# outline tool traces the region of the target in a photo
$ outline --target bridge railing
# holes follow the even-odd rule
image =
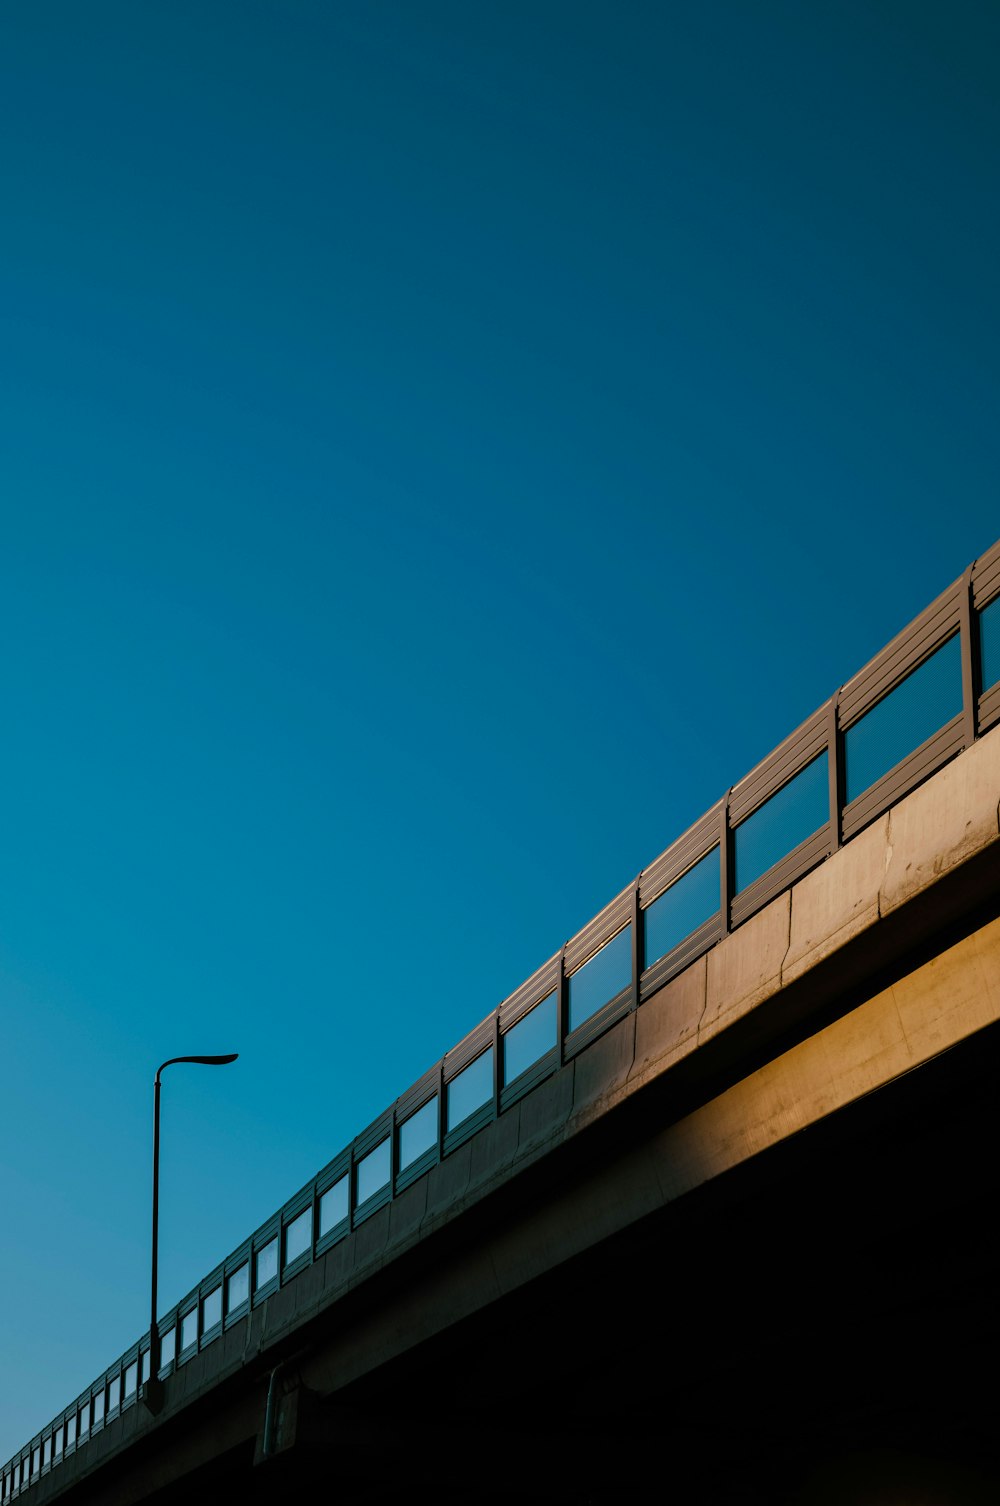
[[[169,1375],[434,1165],[558,1068],[986,731],[1000,721],[1000,540],[873,659],[627,886],[611,902],[160,1320],[161,1378]],[[0,1506],[80,1449],[136,1399],[148,1372],[148,1336],[143,1336],[9,1461],[0,1475]]]

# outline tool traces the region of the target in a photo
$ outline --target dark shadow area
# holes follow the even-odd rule
[[[542,1498],[612,1500],[641,1485],[640,1474],[650,1466],[671,1496],[693,1502],[907,1501],[975,1502],[1000,1499],[996,1414],[991,1369],[998,1324],[996,1281],[1000,1244],[991,1203],[1000,1111],[996,1089],[1000,1034],[995,1028],[586,1256],[421,1354],[419,1366],[401,1365],[365,1386],[365,1406],[413,1416],[420,1395],[434,1399],[420,1412],[426,1435],[446,1450],[448,1436],[495,1418],[494,1455],[506,1472],[519,1453],[524,1462],[517,1493],[532,1489],[531,1444],[547,1464]],[[500,1500],[484,1486],[472,1499]]]

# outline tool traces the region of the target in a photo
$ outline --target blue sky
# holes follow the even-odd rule
[[[161,1299],[175,1302],[1000,535],[997,429],[1000,12],[990,3],[515,3],[43,3],[13,0],[0,15],[0,683],[4,714],[0,881],[0,1280],[0,1460],[4,1460],[136,1338],[147,1322],[151,1078],[171,1054],[239,1050],[240,1063],[219,1072],[174,1068],[164,1086]]]

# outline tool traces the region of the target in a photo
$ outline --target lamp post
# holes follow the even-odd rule
[[[149,1367],[148,1379],[142,1388],[142,1398],[149,1411],[158,1412],[162,1404],[162,1390],[158,1375],[160,1350],[157,1320],[158,1228],[158,1172],[159,1150],[160,1078],[166,1067],[179,1063],[190,1063],[213,1066],[230,1064],[238,1058],[238,1052],[224,1055],[200,1055],[176,1057],[165,1061],[157,1070],[154,1083],[154,1124],[153,1147],[151,1291]]]

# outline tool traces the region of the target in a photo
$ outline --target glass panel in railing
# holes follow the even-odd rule
[[[61,1424],[55,1431],[53,1437],[53,1447],[54,1457],[58,1458],[63,1453],[64,1435],[64,1426]]]
[[[78,1435],[81,1440],[89,1432],[90,1424],[90,1404],[88,1400],[80,1407],[78,1417]]]
[[[569,1030],[573,1031],[631,983],[632,969],[631,944],[632,929],[630,923],[601,948],[569,978]]]
[[[202,1334],[206,1333],[221,1323],[222,1317],[222,1289],[219,1285],[206,1295],[202,1301]]]
[[[171,1326],[160,1338],[160,1353],[159,1360],[161,1369],[173,1363],[176,1355],[177,1330],[175,1326]]]
[[[68,1448],[76,1443],[77,1429],[77,1418],[75,1414],[67,1419],[65,1426],[66,1436],[66,1447]]]
[[[33,1477],[39,1473],[40,1465],[40,1448],[34,1447],[31,1453],[31,1476]]]
[[[845,733],[846,799],[851,802],[903,760],[962,710],[962,681],[959,636],[955,635],[862,717]]]
[[[503,1035],[503,1062],[504,1084],[508,1084],[543,1057],[558,1044],[557,998],[554,990],[537,1004]]]
[[[226,1308],[227,1314],[232,1312],[248,1301],[249,1293],[249,1266],[245,1263],[230,1273],[226,1283]]]
[[[492,1100],[494,1091],[493,1080],[493,1050],[491,1046],[454,1077],[447,1085],[447,1127],[449,1131],[458,1126],[474,1112]]]
[[[120,1405],[121,1395],[121,1381],[120,1377],[115,1377],[108,1382],[108,1408],[110,1412]]]
[[[136,1393],[138,1381],[138,1361],[133,1361],[126,1369],[124,1379],[124,1396],[127,1401]]]
[[[784,785],[735,829],[733,842],[734,862],[734,893],[740,893],[829,821],[828,754],[824,751]]]
[[[276,1236],[256,1252],[255,1263],[255,1291],[259,1290],[276,1277],[278,1270],[278,1240]]]
[[[437,1146],[438,1134],[438,1100],[435,1096],[399,1125],[399,1170],[404,1171],[423,1155]]]
[[[290,1264],[310,1249],[312,1238],[312,1208],[309,1207],[297,1216],[285,1229],[285,1266]]]
[[[52,1454],[52,1442],[51,1437],[47,1437],[43,1442],[42,1457],[42,1461],[43,1467],[47,1467],[51,1464]]]
[[[198,1310],[196,1306],[181,1317],[181,1348],[182,1352],[197,1344],[198,1334]]]
[[[981,652],[981,678],[983,690],[989,689],[1000,680],[1000,597],[996,597],[979,615],[980,648]]]
[[[387,1137],[357,1163],[356,1172],[357,1204],[361,1204],[387,1186],[391,1177],[391,1143]]]
[[[319,1238],[323,1236],[346,1219],[349,1212],[349,1178],[347,1173],[322,1194],[319,1204]]]
[[[104,1388],[93,1397],[93,1421],[92,1426],[95,1427],[104,1420],[105,1410],[105,1393]]]
[[[720,848],[715,847],[669,886],[644,912],[644,964],[646,968],[670,952],[721,909]]]

